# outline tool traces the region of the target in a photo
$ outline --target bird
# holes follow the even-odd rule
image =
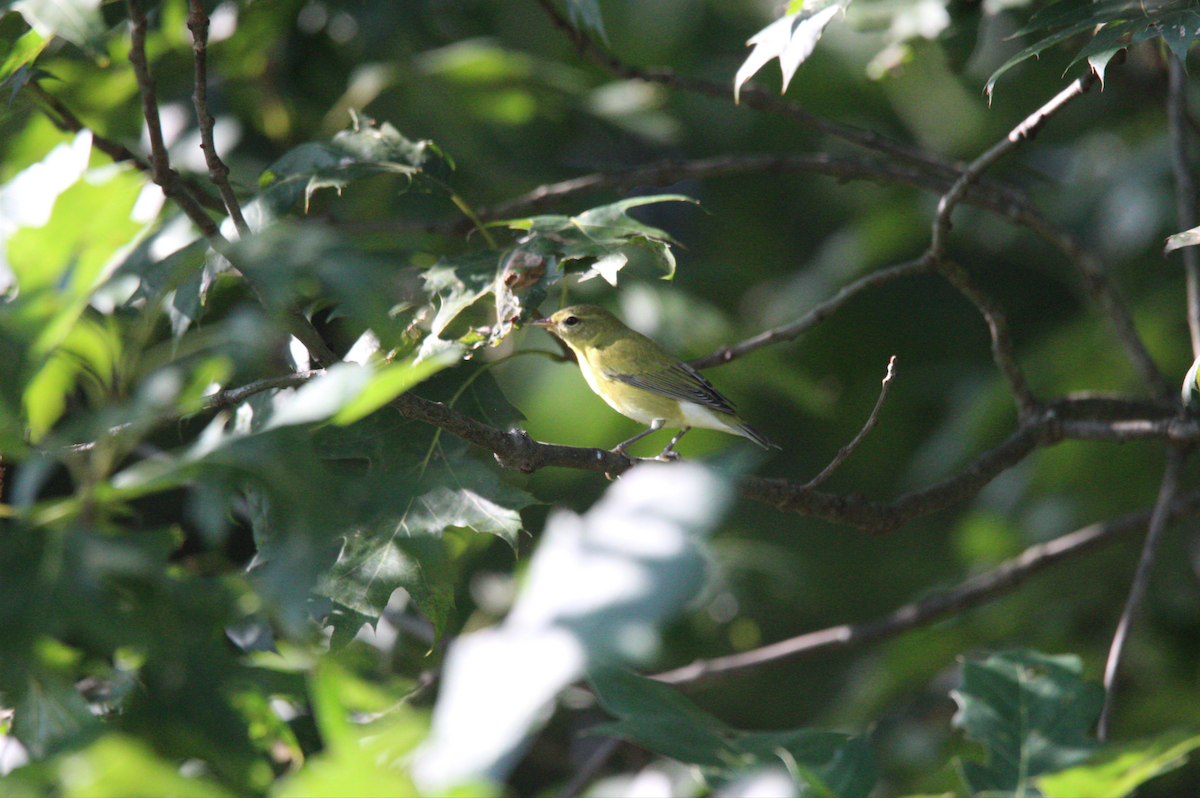
[[[532,320],[531,324],[545,329],[564,342],[575,354],[584,377],[591,389],[617,412],[649,427],[611,450],[622,455],[628,446],[662,428],[681,428],[656,458],[662,460],[676,459],[675,446],[692,427],[713,429],[746,437],[765,449],[780,448],[740,418],[733,404],[695,369],[670,353],[651,339],[629,328],[610,312],[599,306],[582,304],[566,307],[547,318]]]

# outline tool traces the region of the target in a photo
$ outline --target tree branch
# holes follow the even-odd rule
[[[325,373],[324,369],[318,369],[265,378],[238,387],[223,390],[203,398],[200,411],[220,409],[238,404],[256,394],[269,390],[298,387],[312,379]]]
[[[700,369],[725,363],[776,342],[794,340],[829,317],[854,296],[878,287],[898,278],[927,273],[932,269],[928,260],[920,259],[899,264],[871,273],[840,289],[837,294],[814,307],[797,320],[786,325],[762,332],[735,345],[723,347],[708,355],[690,362],[692,366]]]
[[[1033,138],[1050,117],[1057,113],[1071,101],[1087,92],[1098,78],[1090,69],[1085,76],[1074,81],[1057,95],[1011,130],[1004,140],[1000,141],[977,158],[961,173],[949,191],[940,199],[933,226],[930,249],[932,256],[940,260],[945,252],[945,238],[951,227],[950,217],[970,186],[978,182],[986,170],[1025,141]]]
[[[1016,403],[1019,418],[1024,419],[1036,412],[1041,405],[1032,393],[1022,370],[1016,360],[1014,344],[1009,334],[1006,313],[974,281],[967,271],[948,259],[943,258],[936,261],[936,270],[975,306],[976,310],[982,315],[989,330],[993,360],[1007,382]]]
[[[817,132],[838,138],[858,146],[910,162],[944,178],[955,178],[961,171],[961,167],[940,160],[925,152],[879,135],[874,131],[826,120],[752,83],[748,83],[739,90],[741,104],[753,109],[777,114],[794,120]],[[586,34],[573,26],[559,11],[551,0],[536,0],[551,21],[574,45],[579,53],[620,77],[660,84],[715,98],[733,100],[732,82],[720,83],[682,76],[667,68],[643,69],[626,64],[612,54],[600,50]]]
[[[1187,456],[1187,450],[1179,445],[1169,448],[1167,462],[1155,507],[1150,519],[1146,536],[1127,600],[1120,617],[1111,644],[1104,674],[1105,698],[1097,729],[1097,737],[1103,741],[1108,739],[1114,703],[1117,676],[1121,659],[1132,621],[1141,604],[1146,592],[1162,533],[1171,514],[1170,510],[1178,489],[1178,480]]]
[[[208,109],[207,100],[207,49],[209,18],[203,6],[203,0],[189,0],[189,13],[187,25],[193,36],[194,90],[193,97],[201,138],[201,146],[204,153],[211,180],[218,189],[226,209],[240,235],[249,234],[249,228],[242,214],[239,202],[228,180],[229,168],[222,160],[216,150],[213,133],[215,122]]]
[[[877,401],[866,422],[850,443],[840,448],[833,460],[819,473],[812,479],[801,486],[801,490],[811,490],[826,480],[840,464],[846,460],[855,449],[859,446],[866,435],[876,425],[878,417],[889,391],[894,374],[895,355],[890,357]]]
[[[823,174],[843,180],[869,180],[880,183],[901,183],[944,192],[951,184],[950,179],[907,165],[873,161],[824,153],[784,155],[760,154],[729,154],[688,161],[670,159],[626,169],[600,172],[542,186],[498,205],[476,211],[480,219],[492,220],[516,217],[558,201],[584,193],[650,185],[665,186],[685,180],[698,180],[757,172],[777,173],[782,172]],[[1007,216],[1012,199],[972,187],[965,200]],[[458,219],[452,232],[464,232],[471,229],[470,220]]]
[[[1027,204],[1019,203],[1013,206],[1014,216],[1066,254],[1080,276],[1086,289],[1108,316],[1128,358],[1152,394],[1160,398],[1170,397],[1171,393],[1137,333],[1130,314],[1102,268],[1069,235],[1050,224]],[[933,224],[929,254],[939,265],[944,259],[947,235],[951,227],[950,218],[954,209],[962,200],[968,188],[979,180],[986,169],[1035,135],[1051,116],[1057,113],[1070,102],[1086,93],[1099,78],[1090,70],[1085,76],[1076,80],[1011,130],[1006,137],[973,161],[959,177],[949,191],[941,197]],[[1017,393],[1018,406],[1024,408],[1031,397]],[[1016,394],[1017,385],[1004,367]]]
[[[53,111],[47,115],[58,130],[75,133],[90,129],[92,136],[92,145],[108,156],[116,163],[128,162],[140,171],[149,174],[152,167],[144,159],[130,150],[124,145],[102,136],[87,126],[58,98],[47,91],[37,81],[30,81],[24,88],[35,96],[43,105],[43,111]],[[185,187],[204,208],[220,212],[225,208],[220,201],[203,190],[193,179],[179,176]]]
[[[890,502],[877,502],[856,494],[840,495],[812,490],[812,483],[744,475],[738,483],[742,498],[769,504],[779,509],[875,533],[892,532],[912,520],[971,498],[1003,471],[1022,461],[1032,450],[1067,438],[1090,440],[1154,439],[1177,444],[1200,443],[1200,420],[1175,416],[1173,406],[1124,398],[1083,395],[1063,398],[1051,403],[1025,421],[1003,442],[979,455],[954,474],[925,489],[908,493]],[[535,441],[521,429],[501,430],[476,420],[448,406],[407,392],[389,403],[405,418],[434,425],[492,453],[501,467],[527,474],[550,466],[619,475],[642,460],[600,448],[582,448]],[[235,388],[226,389],[204,399],[202,410],[232,406],[261,391],[298,386],[324,373],[321,369],[264,379]],[[848,455],[872,426],[871,418],[844,452]],[[875,419],[886,395],[886,381],[871,417]],[[840,451],[832,467],[845,459]]]
[[[1030,207],[1014,206],[1013,220],[1028,227],[1051,246],[1065,254],[1069,264],[1077,273],[1087,294],[1107,317],[1115,335],[1126,356],[1154,398],[1165,401],[1177,401],[1178,391],[1167,384],[1138,334],[1131,315],[1118,289],[1108,275],[1108,271],[1095,255],[1086,250],[1074,237],[1051,222],[1039,211]]]
[[[945,593],[905,605],[886,615],[860,624],[846,624],[808,633],[749,651],[702,661],[658,674],[654,678],[668,683],[697,685],[754,670],[767,664],[886,639],[946,616],[993,600],[1016,588],[1031,576],[1053,565],[1119,539],[1145,527],[1157,514],[1175,520],[1200,514],[1200,491],[1194,491],[1147,510],[1142,510],[1090,525],[1047,542],[1035,545],[991,570],[971,577]]]
[[[161,129],[155,86],[146,57],[145,43],[147,20],[138,0],[126,0],[131,24],[131,49],[129,57],[137,79],[151,146],[151,176],[154,181],[200,230],[214,250],[233,264],[229,242],[221,233],[216,223],[190,193],[182,188],[177,175],[171,168]],[[336,356],[307,317],[293,308],[287,312],[291,332],[308,350],[312,358],[318,365],[327,366],[337,361]],[[250,287],[257,291],[251,282]]]

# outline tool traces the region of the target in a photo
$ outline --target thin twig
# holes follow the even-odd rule
[[[142,103],[143,115],[146,122],[151,151],[150,163],[152,179],[171,197],[173,189],[168,154],[163,137],[156,94],[156,87],[150,72],[145,49],[145,41],[148,22],[138,0],[126,0],[131,26],[131,47],[129,58],[134,70]]]
[[[209,17],[204,9],[203,0],[189,0],[189,13],[187,25],[193,36],[194,89],[193,97],[201,138],[201,146],[204,153],[211,180],[219,191],[226,209],[240,235],[248,235],[249,228],[242,214],[239,202],[229,182],[229,168],[221,159],[216,149],[213,132],[215,122],[208,108],[207,97],[207,47],[209,24]]]
[[[1012,220],[1027,227],[1053,247],[1064,253],[1070,266],[1077,272],[1085,290],[1108,319],[1113,331],[1127,358],[1154,398],[1165,401],[1177,401],[1178,391],[1167,384],[1137,332],[1136,326],[1119,290],[1110,278],[1104,265],[1073,236],[1050,221],[1039,211],[1031,207],[1014,205]]]
[[[92,136],[92,146],[109,156],[116,163],[128,162],[140,171],[150,174],[151,165],[144,159],[130,150],[124,145],[103,136],[87,126],[57,97],[47,91],[37,81],[30,81],[24,88],[42,103],[43,109],[54,126],[65,132],[78,133],[88,129]],[[224,206],[219,199],[207,193],[192,178],[179,176],[178,178],[197,201],[207,209],[220,212],[224,210]]]
[[[1032,393],[1022,370],[1016,360],[1014,344],[1008,331],[1007,317],[1000,306],[976,284],[967,271],[948,259],[943,258],[937,261],[937,271],[973,304],[988,326],[994,363],[1005,378],[1016,403],[1019,418],[1024,419],[1038,411],[1040,404]]]
[[[1074,99],[1088,91],[1097,78],[1090,70],[1085,77],[1078,79],[1011,130],[1007,136],[974,160],[940,199],[933,223],[928,254],[941,274],[972,302],[988,324],[992,343],[993,359],[1007,380],[1017,405],[1019,417],[1024,419],[1037,411],[1038,405],[1015,358],[1013,344],[1008,334],[1005,313],[971,279],[967,272],[946,259],[946,238],[950,229],[953,211],[988,168],[1025,141],[1032,138],[1048,119]]]
[[[582,194],[649,186],[669,186],[684,180],[697,180],[756,172],[822,174],[842,180],[869,180],[883,185],[897,183],[943,192],[952,185],[953,176],[944,177],[911,165],[880,162],[819,152],[806,154],[777,155],[767,154],[727,154],[689,161],[670,159],[624,169],[599,172],[541,186],[495,206],[478,209],[473,214],[480,223],[522,216],[552,203],[559,203]],[[341,228],[356,231],[373,232],[405,229],[457,236],[464,235],[475,229],[476,221],[457,216],[452,220],[433,224],[397,219],[338,222]],[[1013,218],[1016,208],[1027,206],[1027,200],[1010,191],[996,191],[993,186],[972,186],[963,201],[1009,219]]]
[[[221,233],[217,224],[189,192],[183,190],[176,174],[170,167],[168,154],[164,143],[158,109],[155,84],[149,70],[145,49],[147,20],[137,0],[126,0],[131,24],[131,49],[129,57],[137,79],[151,146],[151,177],[200,230],[214,250],[232,263],[230,243]],[[314,362],[320,366],[328,366],[337,361],[337,357],[307,317],[297,310],[291,309],[286,311],[291,332],[308,350]],[[247,281],[251,288],[262,297],[255,286]]]
[[[1168,452],[1168,458],[1159,492],[1127,600],[1120,617],[1111,643],[1103,679],[1105,698],[1097,729],[1097,737],[1103,741],[1108,739],[1113,709],[1117,675],[1130,627],[1146,593],[1161,536],[1171,515],[1170,510],[1177,493],[1179,476],[1187,456],[1186,448],[1173,445]]]
[[[833,460],[819,473],[808,482],[801,486],[800,491],[810,491],[826,480],[841,463],[845,461],[861,443],[867,434],[875,427],[880,412],[888,394],[894,374],[895,355],[890,357],[877,401],[868,419],[855,437],[846,445],[840,448]]]
[[[1034,137],[1047,120],[1074,99],[1086,93],[1097,80],[1096,74],[1090,70],[1085,76],[1074,81],[1051,100],[1028,116],[1002,140],[978,157],[963,171],[949,191],[940,199],[933,226],[930,250],[935,258],[940,259],[945,251],[945,238],[951,226],[950,217],[969,187],[977,182],[986,170],[1001,158],[1014,150],[1025,141]]]
[[[698,662],[656,675],[656,679],[670,683],[695,685],[723,677],[752,671],[767,664],[886,639],[954,613],[991,601],[1016,588],[1028,578],[1050,566],[1121,538],[1147,526],[1161,509],[1157,505],[1153,510],[1142,510],[1090,525],[1047,542],[1035,545],[991,570],[971,577],[947,592],[903,606],[888,614],[860,624],[846,624],[808,633],[745,652]],[[1165,504],[1172,520],[1200,514],[1200,491],[1193,491]]]
[[[1168,398],[1172,393],[1144,346],[1128,311],[1102,266],[1068,234],[1048,222],[1044,216],[1024,203],[1012,203],[1012,218],[1028,226],[1057,248],[1064,252],[1079,274],[1087,291],[1097,302],[1109,318],[1128,358],[1152,394],[1158,398]],[[932,227],[929,254],[939,263],[944,259],[947,235],[951,227],[951,215],[966,193],[995,162],[1034,136],[1050,117],[1057,113],[1070,102],[1086,93],[1099,78],[1090,70],[1086,75],[1076,80],[1011,130],[1006,137],[973,161],[940,199]],[[1018,394],[1019,407],[1026,404]]]
[[[223,390],[205,397],[202,401],[200,410],[205,411],[229,407],[240,403],[254,395],[269,390],[297,387],[325,373],[325,369],[315,369],[281,376],[260,379],[242,386]]]
[[[1167,111],[1167,119],[1171,138],[1172,160],[1178,226],[1179,230],[1188,230],[1197,226],[1196,205],[1196,182],[1193,175],[1189,150],[1190,137],[1187,121],[1187,78],[1184,66],[1174,52],[1167,52],[1169,80]],[[1195,247],[1183,247],[1182,255],[1186,278],[1187,300],[1187,316],[1192,348],[1193,358],[1200,357],[1200,251]]]
[[[948,190],[952,179],[910,166],[817,152],[785,155],[761,154],[728,154],[687,161],[671,159],[620,170],[595,173],[541,186],[501,204],[476,211],[483,221],[514,217],[578,194],[651,185],[665,186],[688,180],[698,180],[757,172],[780,173],[823,174],[842,180],[869,180],[882,184],[901,183],[939,191]],[[971,190],[965,200],[1007,216],[1012,199],[981,190]]]
[[[815,306],[796,321],[758,334],[734,345],[723,347],[706,356],[690,361],[694,368],[705,368],[729,362],[744,355],[777,342],[794,340],[829,317],[854,296],[885,284],[896,279],[930,272],[930,265],[926,260],[917,259],[873,272],[840,289],[834,296]]]

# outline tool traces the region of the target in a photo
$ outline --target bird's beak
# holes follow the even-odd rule
[[[554,328],[554,323],[548,318],[541,318],[543,319],[530,320],[529,324],[551,330]]]

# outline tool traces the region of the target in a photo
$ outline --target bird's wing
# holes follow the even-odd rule
[[[650,392],[678,400],[690,402],[715,410],[736,415],[736,411],[731,401],[721,393],[697,371],[685,363],[677,361],[658,370],[636,374],[606,372],[607,377]]]

